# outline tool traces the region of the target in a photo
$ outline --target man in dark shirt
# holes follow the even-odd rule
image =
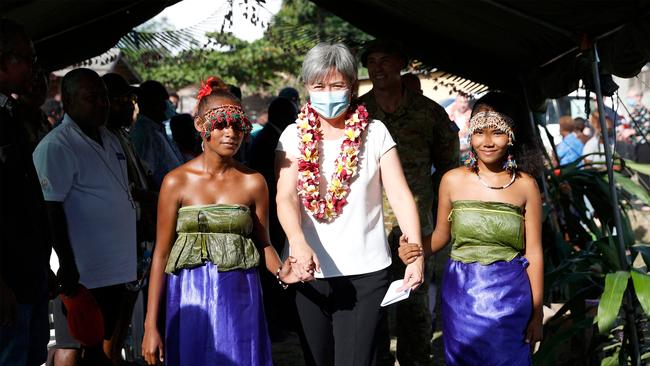
[[[52,245],[49,222],[39,182],[33,165],[25,127],[16,113],[16,104],[11,94],[22,94],[30,92],[36,60],[35,50],[30,39],[21,27],[5,18],[0,20],[0,218],[0,365],[41,365],[46,361],[49,336],[48,305],[48,285],[49,261]],[[63,262],[59,274],[65,283],[78,281],[78,276],[70,250],[56,249]],[[67,264],[72,259],[73,267]]]
[[[275,167],[275,150],[283,130],[290,124],[295,122],[297,115],[296,107],[290,99],[278,97],[268,107],[268,121],[257,135],[253,138],[248,156],[248,166],[262,174],[266,181],[269,193],[269,227],[271,243],[278,253],[282,253],[285,244],[286,236],[280,224],[277,214],[277,208],[275,198],[277,193]],[[283,290],[279,290],[275,277],[263,275],[262,280],[265,309],[269,325],[269,329],[272,340],[281,340],[284,330],[288,330],[286,325],[294,323],[293,301],[289,301]]]
[[[277,213],[275,199],[276,192],[275,157],[275,149],[277,145],[281,134],[288,125],[295,122],[297,115],[294,105],[291,100],[281,97],[277,97],[270,105],[268,110],[269,120],[252,141],[248,165],[263,175],[266,181],[269,192],[269,209],[270,223],[269,228],[270,232],[271,242],[278,252],[281,253],[284,246],[286,237],[277,218]]]

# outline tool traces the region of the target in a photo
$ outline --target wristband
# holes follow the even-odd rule
[[[276,272],[276,278],[280,286],[285,290],[289,287],[289,285],[283,282],[280,278],[280,272],[282,268],[282,266],[279,266]]]

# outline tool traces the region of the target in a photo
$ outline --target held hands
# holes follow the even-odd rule
[[[279,273],[279,279],[286,284],[291,284],[299,282],[301,279],[298,273],[297,268],[297,261],[293,256],[289,256],[283,263]]]
[[[315,253],[306,242],[302,241],[291,245],[291,252],[292,256],[297,262],[291,266],[292,271],[295,271],[301,282],[314,280],[314,272],[320,272],[321,269],[319,261]]]
[[[398,254],[400,258],[405,265],[409,265],[415,261],[424,254],[422,245],[414,243],[409,243],[405,235],[401,235],[398,250]]]
[[[163,343],[161,339],[160,335],[158,331],[154,325],[153,329],[145,327],[145,332],[142,343],[142,355],[146,362],[150,365],[155,365],[164,362]]]
[[[410,287],[412,291],[416,290],[423,282],[424,274],[424,259],[423,261],[424,256],[420,253],[412,259],[409,263],[405,262],[407,265],[404,276],[403,285],[397,291],[402,291]],[[400,257],[404,262],[404,258],[402,258],[402,247],[405,247],[409,245],[413,245],[420,246],[421,251],[421,244],[409,244],[408,239],[404,234],[400,238]]]

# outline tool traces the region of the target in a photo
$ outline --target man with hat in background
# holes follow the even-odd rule
[[[367,68],[373,88],[359,99],[365,104],[371,118],[380,120],[385,124],[397,144],[397,149],[406,178],[417,204],[420,220],[423,244],[428,244],[436,222],[431,211],[437,207],[438,186],[443,173],[459,165],[459,151],[458,130],[441,106],[424,96],[406,87],[401,78],[401,72],[408,64],[407,55],[399,43],[388,40],[374,40],[366,46],[361,56],[362,65]],[[406,300],[396,304],[397,358],[401,366],[430,365],[430,343],[432,335],[432,324],[428,296],[428,276],[425,274],[425,282]],[[393,259],[391,267],[394,280],[402,278],[405,268],[397,253],[401,233],[396,219],[386,199],[384,199],[385,223],[389,232],[388,239]],[[378,336],[378,365],[394,365],[394,360],[389,352],[388,322],[386,318]],[[427,273],[432,270],[427,260]]]

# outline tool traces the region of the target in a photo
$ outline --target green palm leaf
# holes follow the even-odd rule
[[[614,273],[607,273],[605,281],[605,285],[601,299],[598,308],[597,317],[598,327],[601,334],[606,334],[613,326],[618,315],[622,300],[623,295],[627,285],[630,274],[629,272],[622,271],[618,271]]]
[[[632,271],[631,274],[632,280],[637,298],[646,315],[650,316],[650,277],[646,274],[635,271]]]
[[[638,184],[633,181],[629,178],[617,172],[614,172],[615,178],[616,183],[621,186],[621,188],[630,193],[634,195],[645,203],[645,204],[650,205],[650,194],[642,187]]]
[[[619,366],[619,362],[620,346],[615,352],[615,353],[608,357],[604,358],[601,362],[600,366]]]
[[[650,164],[642,164],[633,162],[626,160],[625,162],[625,166],[640,173],[647,174],[645,175],[650,175]]]

